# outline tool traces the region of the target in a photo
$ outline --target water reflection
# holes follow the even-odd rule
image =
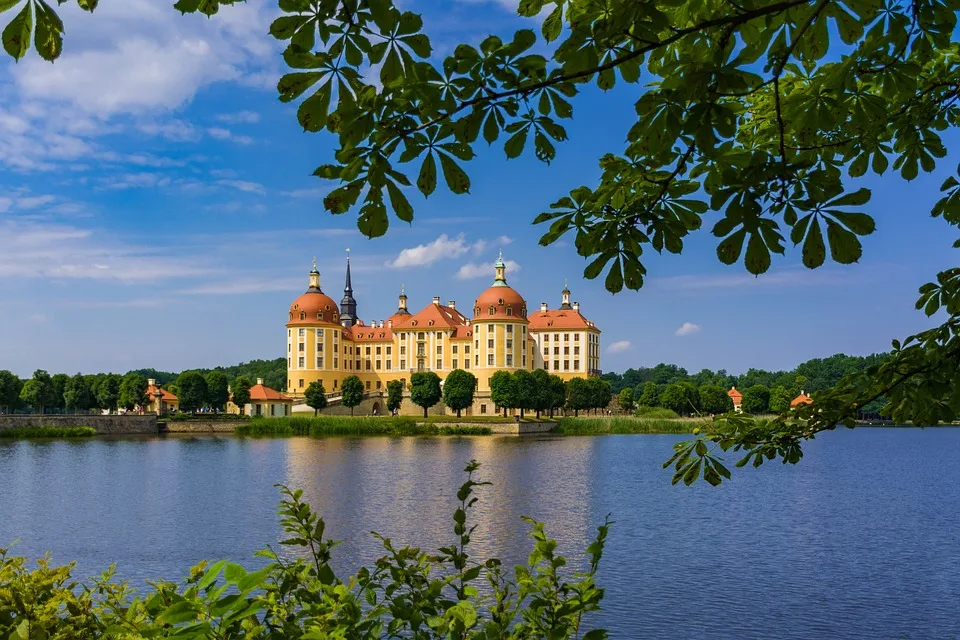
[[[496,437],[244,440],[230,437],[0,443],[0,546],[22,537],[18,553],[35,557],[50,549],[57,560],[77,559],[80,575],[89,575],[117,561],[121,575],[141,584],[145,578],[182,576],[197,560],[225,558],[251,562],[254,551],[281,538],[276,518],[277,482],[304,489],[304,496],[327,521],[330,536],[346,541],[334,553],[340,569],[352,569],[383,554],[369,530],[431,551],[454,540],[452,516],[465,463],[474,458],[482,463],[479,477],[494,484],[478,489],[473,554],[524,563],[531,546],[522,514],[544,521],[565,554],[578,558],[608,512],[615,519],[600,577],[608,596],[598,622],[610,627],[614,637],[781,638],[960,637],[956,613],[960,590],[960,430],[863,430],[830,433],[810,444],[802,466],[765,465],[759,472],[748,469],[720,488],[669,486],[669,472],[660,471],[676,436],[545,437],[537,438]]]

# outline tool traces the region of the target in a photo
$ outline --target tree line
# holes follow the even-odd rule
[[[752,368],[739,375],[730,374],[725,370],[704,369],[692,374],[685,369],[673,364],[661,363],[653,367],[630,368],[621,374],[610,372],[602,376],[611,386],[621,408],[631,405],[667,408],[681,414],[705,413],[720,414],[733,409],[727,391],[735,387],[743,394],[742,411],[755,414],[782,413],[788,410],[790,402],[802,392],[810,394],[833,387],[845,375],[862,372],[889,359],[889,354],[874,354],[866,356],[848,356],[844,354],[836,354],[830,357],[810,359],[789,371],[770,371]],[[884,399],[879,399],[862,408],[864,413],[878,413]]]
[[[148,392],[148,378],[138,372],[131,372],[124,375],[110,373],[86,375],[49,374],[46,370],[36,370],[31,378],[23,380],[7,370],[0,370],[0,413],[29,412],[42,414],[108,412],[141,410],[154,401]],[[231,398],[242,409],[250,400],[249,390],[253,385],[246,376],[239,375],[231,381],[222,370],[212,370],[204,374],[199,371],[184,371],[162,387],[178,397],[180,411],[193,412],[200,410],[223,411]]]
[[[565,383],[558,375],[550,375],[544,370],[527,371],[522,369],[512,372],[501,370],[492,375],[490,381],[491,399],[505,417],[509,409],[518,409],[522,418],[527,410],[534,412],[538,418],[546,411],[552,416],[554,411],[562,408],[575,411],[604,409],[610,404],[612,397],[611,384],[598,378],[575,378]],[[435,372],[417,372],[411,376],[409,389],[410,401],[423,409],[424,418],[428,415],[429,409],[441,402],[460,416],[463,410],[473,406],[478,380],[470,371],[455,369],[443,381]],[[342,405],[353,409],[361,403],[365,392],[363,382],[356,376],[349,376],[342,381],[340,388]],[[305,401],[316,413],[328,405],[326,390],[319,381],[313,381],[305,391]],[[391,413],[400,409],[404,393],[404,383],[399,380],[387,382],[387,395],[386,408]]]

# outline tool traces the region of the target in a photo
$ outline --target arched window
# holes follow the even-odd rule
[[[493,315],[495,314],[495,310],[493,306],[491,305],[488,309],[488,314],[492,316]]]
[[[300,320],[305,320],[305,314],[304,312],[300,312],[299,316]]]
[[[508,316],[512,316],[512,307],[507,307],[506,311],[506,315]]]
[[[499,299],[498,300],[498,305],[502,306],[504,304],[504,300],[501,298]]]
[[[317,319],[320,321],[324,320],[323,319],[323,314],[322,312],[318,312],[317,315]]]
[[[478,305],[475,309],[475,315],[479,315],[481,311],[479,306]]]

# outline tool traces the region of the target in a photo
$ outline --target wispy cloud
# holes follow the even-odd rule
[[[622,340],[611,343],[607,348],[606,351],[611,354],[619,353],[627,351],[631,349],[633,344],[628,340]]]
[[[429,265],[439,260],[456,258],[472,252],[476,255],[482,253],[491,245],[490,241],[481,239],[471,242],[467,241],[465,234],[461,233],[455,237],[451,237],[444,233],[432,242],[403,249],[395,259],[386,263],[388,267],[399,268]],[[505,236],[499,236],[494,242],[501,246],[511,243],[512,239]],[[465,267],[477,267],[477,265],[465,265]]]
[[[235,113],[220,114],[216,116],[216,119],[227,124],[252,124],[260,121],[260,115],[256,112],[245,110]]]
[[[248,145],[253,143],[253,138],[245,135],[239,135],[227,129],[219,127],[212,127],[207,129],[207,133],[212,137],[221,140],[231,141],[237,144]]]
[[[675,331],[675,335],[680,337],[692,335],[701,331],[701,326],[690,322],[685,322]]]
[[[243,192],[264,195],[266,191],[265,187],[261,184],[256,182],[240,180],[225,180],[217,180],[217,184],[235,189]]]
[[[457,279],[462,280],[467,280],[481,278],[492,278],[494,273],[494,262],[486,263],[468,263],[461,266],[456,275]],[[505,263],[508,276],[521,271],[521,267],[517,262],[510,260],[506,260]]]

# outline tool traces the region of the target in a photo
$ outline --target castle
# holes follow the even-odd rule
[[[506,282],[506,266],[501,255],[495,264],[493,283],[475,299],[470,318],[458,309],[454,300],[442,305],[439,296],[415,314],[408,310],[407,297],[402,286],[396,312],[386,320],[366,324],[359,319],[352,286],[349,254],[347,259],[344,295],[339,305],[322,290],[316,261],[309,275],[309,288],[290,305],[287,327],[287,393],[301,399],[309,383],[319,380],[328,394],[337,394],[344,378],[354,375],[361,379],[367,392],[385,391],[388,381],[400,380],[407,384],[412,373],[431,370],[443,378],[456,368],[470,371],[479,379],[472,414],[492,413],[496,410],[490,399],[489,380],[494,371],[541,368],[566,380],[600,375],[600,328],[581,314],[578,302],[570,303],[570,290],[564,286],[561,305],[552,311],[544,302],[537,311],[529,312],[525,299]]]

